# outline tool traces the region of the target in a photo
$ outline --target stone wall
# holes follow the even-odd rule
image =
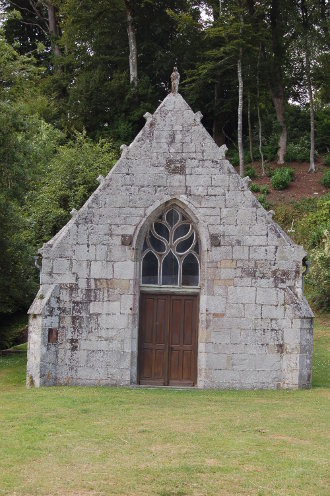
[[[56,343],[41,345],[39,353],[44,366],[38,368],[38,335],[44,340],[48,327],[46,310],[39,314],[31,308],[31,315],[37,315],[38,325],[30,318],[30,338],[28,376],[33,384],[85,384],[129,385],[136,383],[140,263],[141,244],[150,221],[172,202],[188,213],[199,233],[202,246],[198,364],[198,386],[214,388],[287,388],[308,387],[311,381],[312,313],[301,292],[301,261],[305,254],[302,248],[294,245],[258,202],[248,188],[248,182],[240,178],[224,156],[224,147],[219,149],[200,122],[201,113],[194,114],[180,95],[170,94],[152,116],[146,115],[146,125],[129,147],[123,147],[121,159],[82,208],[56,236],[42,248],[41,291],[51,286],[59,289],[55,312],[58,316],[58,338]]]

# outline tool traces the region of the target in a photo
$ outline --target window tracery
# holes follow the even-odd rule
[[[199,286],[199,275],[200,271],[199,262],[199,240],[195,229],[190,220],[178,209],[171,207],[159,216],[150,226],[145,238],[142,253],[142,275],[141,280],[142,284],[164,286]]]

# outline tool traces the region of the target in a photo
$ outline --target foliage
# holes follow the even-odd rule
[[[85,202],[96,188],[98,175],[107,175],[117,157],[111,142],[101,139],[95,143],[84,133],[77,132],[73,140],[57,148],[57,152],[49,163],[47,170],[37,187],[29,193],[25,210],[26,216],[29,220],[29,228],[25,235],[30,241],[39,246],[57,233],[70,218],[70,211],[74,208],[78,210]]]
[[[310,262],[310,270],[306,277],[306,288],[311,302],[316,309],[326,310],[330,311],[330,231],[328,230],[323,231],[323,236],[319,245],[311,250],[309,254]]]
[[[35,115],[26,114],[19,106],[0,101],[0,120],[2,124],[0,128],[0,223],[1,227],[0,248],[2,255],[0,267],[0,313],[12,313],[27,306],[36,288],[35,270],[33,260],[34,249],[32,245],[26,242],[24,233],[28,226],[28,220],[24,217],[22,210],[28,191],[39,183],[39,177],[44,173],[49,159],[55,152],[55,148],[62,138],[61,133]]]
[[[293,180],[294,178],[294,171],[292,168],[282,167],[280,168],[275,170],[271,178],[271,184],[273,188],[277,190],[281,190],[286,189]]]
[[[260,191],[260,187],[259,185],[255,183],[251,183],[250,186],[250,190],[253,192],[258,192]]]
[[[27,314],[25,313],[21,314],[19,313],[12,316],[3,316],[1,320],[0,327],[0,350],[6,349],[10,347],[14,344],[22,342],[22,339],[26,338]]]
[[[267,196],[266,194],[262,194],[257,197],[257,198],[259,202],[263,207],[264,209],[269,210],[270,206],[270,205],[267,200]]]
[[[328,166],[330,166],[330,153],[329,153],[325,155],[323,159],[324,164]]]
[[[245,170],[244,174],[245,176],[249,176],[251,180],[252,179],[254,179],[258,176],[257,175],[256,171],[254,167],[246,167]]]
[[[303,199],[298,202],[293,202],[289,204],[284,204],[276,206],[274,220],[280,224],[283,229],[287,231],[293,224],[294,234],[294,241],[299,244],[302,244],[307,251],[320,245],[323,236],[323,232],[330,229],[330,219],[329,215],[330,207],[330,193],[329,193],[320,198],[307,198]]]
[[[292,143],[292,142],[288,144],[285,159],[288,162],[308,162],[310,157],[310,146],[308,140],[305,138],[301,138],[298,143]]]
[[[321,179],[321,184],[327,187],[328,188],[330,188],[330,170],[328,170],[324,172]]]
[[[269,193],[269,189],[268,185],[261,185],[260,188],[260,192],[264,195],[270,194]]]
[[[323,237],[323,233],[326,231],[330,231],[330,218],[329,214],[330,210],[330,194],[328,194],[316,201],[317,208],[313,211],[302,217],[297,223],[295,236],[295,240],[299,243],[304,245],[308,250],[316,247],[320,247]]]

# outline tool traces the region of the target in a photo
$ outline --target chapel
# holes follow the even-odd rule
[[[146,113],[144,127],[129,146],[123,145],[120,159],[105,178],[98,177],[99,186],[80,210],[71,212],[72,218],[39,252],[42,260],[40,289],[29,310],[27,386],[75,385],[160,386],[251,389],[264,388],[305,388],[311,385],[313,333],[313,315],[302,291],[302,262],[307,253],[287,236],[249,190],[247,178],[242,179],[225,157],[226,146],[218,147],[201,123],[202,113],[194,113],[178,91],[178,74],[175,69],[172,79],[172,91],[161,103],[153,115]]]

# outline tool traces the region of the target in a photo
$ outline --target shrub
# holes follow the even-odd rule
[[[252,167],[246,167],[245,170],[244,176],[245,174],[245,176],[249,176],[251,180],[252,179],[255,179],[257,177],[256,170]]]
[[[323,234],[326,230],[330,232],[330,220],[329,216],[330,202],[330,195],[328,194],[316,201],[316,209],[301,218],[298,222],[296,228],[296,242],[303,244],[306,249],[311,249],[320,246],[323,236]]]
[[[329,310],[330,306],[330,233],[326,229],[323,233],[322,239],[319,247],[313,249],[310,253],[310,262],[311,260],[310,270],[306,278],[306,290],[312,303],[316,309],[325,310]]]
[[[284,167],[282,168],[276,169],[274,173],[271,178],[271,184],[274,189],[278,190],[282,190],[287,188],[292,180],[294,179],[294,170],[291,168]]]
[[[275,169],[272,169],[271,166],[267,165],[265,167],[265,172],[267,177],[272,177],[275,171]]]
[[[269,193],[269,189],[268,185],[261,185],[260,188],[260,192],[264,195],[270,194]]]
[[[324,156],[323,161],[325,165],[330,166],[330,153],[328,153],[328,154]]]
[[[270,206],[267,200],[267,198],[266,194],[261,194],[263,195],[259,195],[257,199],[258,199],[259,203],[267,210],[271,207]]]
[[[310,158],[310,146],[308,138],[305,137],[300,139],[298,143],[288,143],[285,159],[288,162],[295,162],[293,161],[302,162],[309,162]]]
[[[239,154],[238,150],[234,149],[232,149],[228,151],[227,156],[229,160],[234,167],[237,167],[239,164]],[[251,162],[250,153],[249,151],[245,151],[244,154],[244,163],[247,164]],[[256,160],[257,159],[257,155],[253,158]]]
[[[251,183],[250,188],[251,191],[254,192],[258,192],[260,191],[260,187],[259,185],[255,183]]]
[[[321,180],[321,184],[328,188],[330,188],[330,170],[327,170],[322,176]]]

